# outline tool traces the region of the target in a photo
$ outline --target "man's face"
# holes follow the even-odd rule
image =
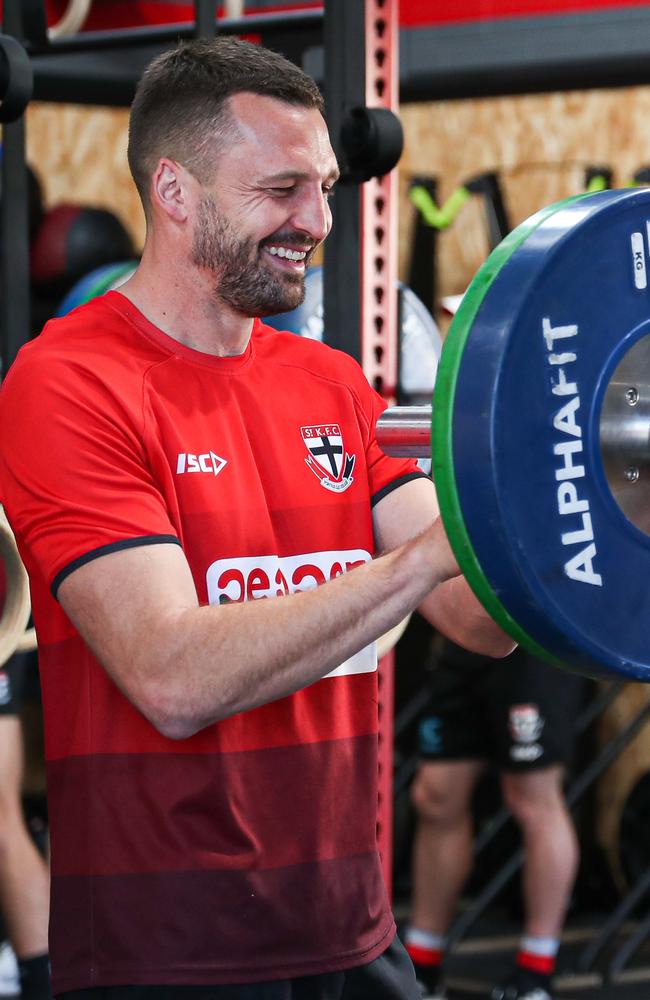
[[[297,308],[304,298],[304,280],[307,264],[332,227],[328,196],[339,173],[323,118],[317,110],[298,107],[273,99],[246,93],[235,95],[230,102],[240,136],[219,158],[215,176],[205,189],[198,207],[193,236],[192,259],[195,264],[214,273],[216,296],[235,310],[247,316],[271,315]]]

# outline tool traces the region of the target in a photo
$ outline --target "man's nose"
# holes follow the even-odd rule
[[[296,228],[306,233],[316,242],[320,242],[325,239],[329,232],[331,225],[331,213],[325,193],[319,188],[303,192],[296,206],[292,221]]]

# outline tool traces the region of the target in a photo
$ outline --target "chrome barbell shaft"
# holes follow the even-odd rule
[[[377,422],[376,431],[377,442],[384,453],[390,456],[424,458],[430,457],[431,447],[431,429],[432,409],[430,405],[421,406],[401,406],[389,408],[382,413]]]

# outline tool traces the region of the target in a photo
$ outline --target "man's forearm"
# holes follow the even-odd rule
[[[463,576],[450,578],[429,594],[419,606],[419,610],[436,629],[454,642],[471,651],[496,658],[500,658],[509,655],[516,646],[516,642],[499,627],[487,613],[471,590]]]
[[[170,629],[183,638],[168,661],[169,674],[179,669],[187,685],[181,713],[173,698],[161,710],[168,736],[184,737],[219,719],[273,701],[315,682],[402,619],[418,602],[424,592],[444,578],[444,566],[436,570],[434,559],[425,559],[421,543],[410,543],[312,590],[275,599],[190,609],[182,613]],[[166,699],[167,685],[160,685],[160,698]]]
[[[313,683],[402,619],[427,593],[458,570],[439,522],[421,535],[385,555],[309,591],[276,598],[223,605],[198,606],[193,582],[181,550],[176,546],[152,546],[111,554],[76,570],[60,587],[60,598],[64,609],[115,682],[160,731],[173,738],[184,738],[215,721],[277,699]]]

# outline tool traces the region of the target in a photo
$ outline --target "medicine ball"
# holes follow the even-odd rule
[[[70,204],[60,204],[46,212],[31,244],[30,255],[30,269],[32,285],[39,290],[61,294],[71,288],[74,283],[95,268],[135,256],[131,237],[119,219],[109,210]]]
[[[425,305],[410,288],[401,282],[396,282],[401,295],[401,322],[399,334],[399,380],[400,396],[411,403],[430,402],[435,382],[442,345],[442,338],[436,322]],[[266,318],[264,322],[278,330],[288,330],[311,339],[322,340],[324,323],[323,296],[323,276],[321,267],[311,267],[305,278],[305,299],[299,307],[289,312]]]
[[[73,286],[67,293],[56,310],[56,316],[63,316],[75,308],[92,299],[109,291],[117,288],[132,276],[137,266],[137,260],[131,260],[108,264],[93,270],[78,281]]]

